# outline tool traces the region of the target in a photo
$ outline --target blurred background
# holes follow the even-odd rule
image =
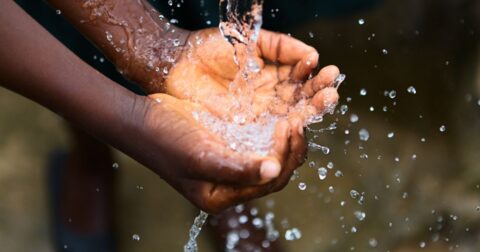
[[[266,0],[264,12],[266,27],[288,33],[316,47],[320,54],[320,65],[336,64],[348,77],[339,90],[341,100],[336,112],[312,129],[324,129],[335,123],[336,129],[309,133],[310,141],[329,147],[328,154],[312,150],[307,161],[284,190],[254,202],[261,218],[274,215],[274,226],[286,251],[480,251],[480,0],[440,0],[368,1],[367,8],[353,6],[347,11],[338,11],[325,0],[313,7],[308,6],[306,1],[292,1],[286,6]],[[0,181],[0,246],[2,251],[52,251],[47,188],[47,156],[52,150],[68,146],[65,123],[60,117],[32,102],[0,87]],[[120,166],[115,171],[115,224],[118,234],[117,240],[120,251],[181,251],[188,237],[188,230],[198,211],[155,174],[119,152],[115,152],[115,160]],[[288,13],[303,4],[309,9],[304,12],[307,20],[288,26],[297,20]],[[212,242],[207,232],[202,232],[199,239],[200,251],[213,251]],[[203,23],[196,23],[200,27],[217,25],[216,14],[203,15]],[[285,233],[295,227],[302,234],[298,239],[286,240]],[[96,56],[90,55],[91,64],[106,64]],[[318,169],[323,167],[328,172],[325,179],[319,177]],[[172,10],[168,15],[176,17],[182,25],[182,15]],[[136,233],[141,240],[131,239]]]

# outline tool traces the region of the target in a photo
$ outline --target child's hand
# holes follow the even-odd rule
[[[145,114],[142,131],[142,135],[146,135],[152,140],[145,144],[145,149],[149,154],[146,162],[142,162],[156,172],[171,185],[199,208],[212,213],[218,212],[233,205],[280,190],[287,184],[294,169],[302,163],[305,147],[300,125],[296,126],[295,130],[290,130],[290,125],[286,122],[279,123],[274,137],[274,144],[269,155],[264,157],[250,153],[241,153],[231,150],[221,138],[205,129],[202,125],[193,118],[192,111],[207,110],[201,105],[182,100],[163,94],[151,95]]]
[[[306,146],[303,130],[306,121],[310,116],[323,113],[328,107],[337,103],[338,94],[332,86],[340,71],[334,66],[325,67],[313,78],[307,79],[317,65],[318,55],[315,50],[299,41],[285,35],[263,31],[260,36],[257,51],[257,60],[262,68],[253,81],[243,85],[254,85],[253,116],[247,119],[247,123],[264,112],[285,117],[278,121],[273,138],[273,145],[267,157],[262,157],[249,153],[238,153],[230,150],[222,138],[208,131],[191,115],[193,111],[207,111],[222,118],[232,118],[236,113],[234,104],[237,100],[229,94],[228,85],[233,81],[241,83],[243,79],[239,70],[233,61],[233,48],[219,34],[218,29],[207,29],[191,34],[186,49],[167,76],[163,88],[168,95],[162,94],[151,95],[151,98],[159,101],[148,114],[149,127],[153,129],[160,128],[169,131],[169,139],[162,139],[172,151],[171,177],[165,178],[178,190],[199,207],[208,211],[214,212],[246,200],[258,197],[282,189],[288,182],[294,170],[304,162]],[[239,55],[239,60],[245,60],[245,55]],[[261,169],[267,167],[267,159],[271,169]],[[157,110],[155,106],[162,108]]]

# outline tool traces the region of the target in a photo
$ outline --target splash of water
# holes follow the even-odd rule
[[[247,54],[248,56],[245,69],[248,75],[248,72],[257,73],[260,71],[260,67],[254,58],[255,47],[263,21],[262,15],[263,5],[263,0],[221,0],[219,5],[220,7],[220,18],[219,29],[224,38],[235,48],[234,61],[240,68],[240,63],[237,56],[240,49],[246,49]]]
[[[187,243],[184,247],[184,252],[197,252],[198,248],[196,240],[205,222],[208,217],[207,213],[203,211],[200,211],[200,214],[196,217],[192,226],[189,231],[189,239]]]

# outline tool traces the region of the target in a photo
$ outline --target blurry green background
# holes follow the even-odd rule
[[[276,228],[281,232],[282,244],[291,251],[480,251],[480,172],[480,0],[390,0],[367,12],[329,19],[318,19],[298,27],[291,27],[286,31],[316,47],[320,53],[320,64],[337,64],[348,79],[340,88],[341,105],[348,105],[348,111],[343,115],[338,112],[316,127],[323,128],[337,121],[337,130],[320,133],[314,142],[330,147],[328,156],[320,152],[310,153],[308,162],[299,171],[299,175],[283,191],[254,202],[263,212],[274,212]],[[46,156],[54,149],[67,144],[64,122],[58,116],[28,100],[4,89],[0,89],[0,251],[51,251],[46,188]],[[119,233],[118,239],[120,251],[181,251],[188,235],[188,230],[197,212],[191,205],[152,172],[120,153],[115,153],[118,164],[115,218]],[[317,168],[333,161],[334,166],[324,181],[320,180],[316,170],[308,167],[309,161],[315,161]],[[302,232],[301,240],[285,241],[282,235],[293,226]],[[352,189],[365,193],[366,202],[361,206],[348,195]],[[200,251],[212,251],[211,243],[205,232],[200,237]],[[365,128],[371,136],[367,142],[359,141],[358,130]],[[364,211],[367,217],[361,222],[352,214],[358,210]],[[359,122],[350,123],[351,113],[358,115]],[[397,96],[393,99],[383,93],[394,90]],[[307,189],[303,192],[297,187],[300,182],[306,183]],[[415,86],[416,94],[407,93],[408,86]],[[140,234],[141,241],[132,241],[132,234]],[[333,175],[336,170],[341,170],[344,176],[339,178]],[[367,96],[359,96],[362,88],[367,90]],[[443,124],[446,128],[445,133],[438,130]],[[394,138],[386,137],[389,132],[394,132]],[[358,19],[364,19],[365,23],[360,25]],[[333,186],[334,192],[329,192],[329,186]],[[377,246],[370,246],[374,239]],[[356,234],[350,231],[356,226]],[[360,158],[365,153],[369,158]]]

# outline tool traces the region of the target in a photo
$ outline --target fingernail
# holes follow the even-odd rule
[[[262,180],[270,180],[276,177],[280,174],[281,167],[280,167],[279,163],[273,160],[267,160],[262,162],[260,170],[260,173]]]

